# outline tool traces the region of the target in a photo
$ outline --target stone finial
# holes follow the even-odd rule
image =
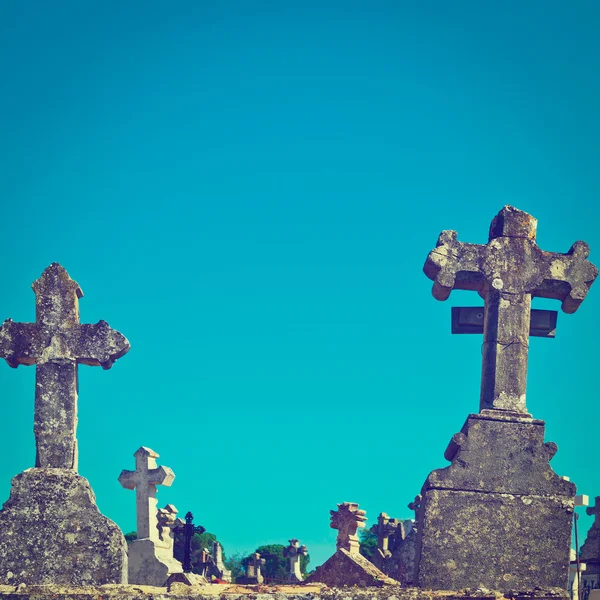
[[[157,511],[157,526],[159,539],[165,542],[169,542],[171,548],[173,545],[173,536],[172,529],[177,526],[177,520],[176,516],[178,512],[176,508],[173,504],[168,504],[163,508],[159,508]]]
[[[159,455],[151,449],[142,446],[134,454],[136,461],[136,471],[123,470],[118,479],[123,487],[136,491],[137,535],[138,539],[150,538],[156,542],[159,538],[158,532],[156,486],[161,485],[170,487],[174,481],[175,475],[169,467],[158,467],[156,461]]]
[[[526,405],[526,381],[531,308],[531,298],[538,297],[562,300],[562,310],[567,313],[575,312],[586,296],[598,273],[598,269],[588,261],[589,247],[585,242],[577,241],[566,254],[542,251],[535,242],[537,221],[530,215],[510,206],[505,206],[491,223],[488,245],[481,245],[458,242],[456,231],[446,230],[441,233],[435,249],[430,252],[424,266],[424,273],[434,281],[432,293],[437,300],[446,300],[453,289],[477,291],[484,298],[484,338],[480,409],[505,411],[528,416]]]
[[[305,545],[300,546],[300,543],[296,538],[289,540],[289,545],[283,549],[283,556],[289,558],[289,566],[288,579],[292,582],[300,582],[304,580],[301,572],[301,566],[300,562],[302,556],[306,556],[308,553]]]
[[[36,467],[77,469],[77,445],[76,436],[78,391],[77,376],[77,365],[101,366],[106,370],[131,348],[126,338],[103,321],[94,324],[80,324],[78,301],[83,295],[80,287],[59,263],[52,263],[32,285],[36,298],[36,323],[18,323],[7,319],[0,329],[0,358],[4,358],[10,366],[15,368],[19,365],[36,365],[36,383],[34,421],[34,430],[36,442]]]
[[[355,554],[359,553],[360,544],[357,534],[357,529],[365,527],[366,515],[366,510],[359,510],[358,503],[345,502],[337,505],[339,510],[330,510],[331,518],[330,527],[338,530],[336,545],[338,549],[342,548],[346,550],[351,554]]]

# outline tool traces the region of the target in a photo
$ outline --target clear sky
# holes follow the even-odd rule
[[[30,285],[50,262],[60,261],[86,293],[80,302],[82,323],[104,319],[129,338],[132,350],[109,371],[81,366],[79,408],[80,473],[91,481],[100,509],[126,532],[135,529],[134,493],[118,486],[119,471],[134,466],[133,452],[141,445],[150,446],[177,475],[173,487],[159,489],[159,506],[172,502],[218,536],[228,554],[295,538],[307,545],[315,567],[333,553],[336,532],[329,528],[329,510],[342,501],[360,502],[372,525],[382,510],[399,519],[413,516],[407,507],[432,469],[446,466],[442,451],[470,412],[478,412],[481,337],[450,335],[450,306],[479,304],[477,293],[455,292],[445,304],[435,300],[421,266],[442,229],[457,229],[460,240],[485,244],[490,220],[507,202],[538,217],[538,243],[544,250],[566,252],[578,238],[591,244],[591,261],[600,263],[599,205],[600,5],[592,1],[354,2],[62,1],[0,4],[0,186],[2,233],[0,319],[35,320],[35,301]],[[559,314],[557,339],[531,339],[528,408],[547,423],[547,439],[560,447],[551,465],[591,496],[598,494],[598,357],[600,283],[575,315]],[[33,414],[34,368],[0,366],[3,419],[0,470],[0,500],[8,498],[11,477],[34,464]],[[544,301],[533,307],[560,309],[557,302]]]

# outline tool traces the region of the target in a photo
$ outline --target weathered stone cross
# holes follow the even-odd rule
[[[424,267],[425,274],[434,281],[433,294],[437,300],[446,300],[453,289],[477,290],[484,300],[484,336],[480,410],[498,410],[527,415],[526,400],[526,383],[531,304],[532,296],[561,300],[563,312],[574,313],[583,301],[599,270],[588,261],[589,247],[585,242],[575,242],[567,254],[542,251],[535,242],[537,221],[531,215],[506,205],[491,223],[488,245],[481,245],[458,242],[456,231],[446,230],[440,234],[436,248],[430,252]]]
[[[16,323],[9,319],[5,321],[0,329],[0,357],[5,359],[10,366],[15,368],[19,365],[36,365],[36,385],[34,419],[34,430],[36,441],[36,467],[77,469],[77,443],[76,438],[78,389],[77,380],[77,364],[100,366],[107,369],[131,348],[126,338],[103,321],[96,324],[80,324],[78,302],[83,294],[78,284],[70,278],[66,270],[57,263],[52,263],[32,285],[36,298],[36,323]]]
[[[377,535],[378,543],[378,548],[381,553],[382,557],[388,557],[392,555],[389,549],[389,538],[396,533],[399,527],[401,527],[401,521],[398,519],[391,519],[387,513],[382,512],[378,517],[378,523],[372,526],[371,531]]]
[[[167,467],[157,467],[156,459],[160,456],[151,449],[142,446],[134,454],[136,461],[136,471],[123,470],[118,479],[123,487],[132,490],[136,490],[137,538],[142,539],[149,538],[157,542],[159,538],[156,490],[157,485],[171,486],[175,477],[173,471]]]
[[[346,550],[351,554],[358,554],[360,546],[359,540],[357,534],[357,529],[365,527],[366,516],[366,511],[359,509],[357,503],[345,502],[337,505],[338,511],[330,510],[330,527],[338,530],[336,545],[338,549],[342,548]]]
[[[589,505],[586,509],[586,513],[591,516],[594,515],[595,520],[594,525],[599,524],[600,526],[600,496],[595,496],[595,506],[591,507]]]
[[[307,548],[304,544],[302,547],[296,538],[289,540],[289,545],[283,549],[283,556],[289,558],[289,564],[288,579],[293,582],[299,582],[303,581],[301,570],[301,557],[308,554]]]

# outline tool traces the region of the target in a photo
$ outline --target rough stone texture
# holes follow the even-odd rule
[[[372,526],[371,531],[378,536],[378,547],[373,558],[373,564],[387,575],[404,585],[413,585],[414,579],[415,545],[416,533],[410,520],[391,519],[386,513],[380,513],[377,524]],[[408,508],[413,508],[411,503]]]
[[[324,564],[316,568],[315,572],[306,579],[306,583],[320,582],[330,586],[355,586],[362,587],[392,585],[398,585],[398,582],[387,576],[359,553],[352,553],[343,548],[339,548]]]
[[[118,526],[100,513],[95,503],[95,498],[88,481],[71,470],[63,469],[34,468],[13,477],[10,497],[0,512],[0,583],[93,585],[107,583],[122,583],[126,581],[127,565],[126,542]]]
[[[7,319],[0,329],[0,355],[13,367],[36,364],[34,427],[36,447],[36,469],[28,470],[14,478],[10,497],[0,512],[0,582],[22,581],[32,583],[121,583],[126,581],[127,560],[125,539],[117,526],[99,513],[89,483],[77,474],[77,375],[78,363],[109,369],[115,361],[129,350],[129,344],[125,337],[102,321],[95,325],[80,324],[78,300],[83,295],[79,286],[59,264],[53,262],[32,286],[36,295],[36,323],[15,323]]]
[[[433,294],[437,300],[446,300],[453,289],[476,290],[485,301],[484,316],[484,337],[480,408],[502,410],[526,415],[526,384],[531,302],[532,297],[541,297],[561,300],[563,312],[574,313],[585,298],[598,273],[598,269],[586,259],[590,249],[585,242],[577,241],[566,254],[541,251],[535,242],[537,222],[531,215],[506,205],[491,223],[488,245],[481,245],[459,242],[455,231],[449,230],[441,232],[435,249],[430,252],[424,267],[425,274],[434,281]]]
[[[360,546],[359,540],[357,534],[357,529],[365,527],[366,516],[366,511],[358,509],[358,503],[346,502],[337,505],[339,510],[330,510],[330,527],[338,530],[338,535],[336,541],[336,547],[339,549],[344,549],[353,554],[358,554]]]
[[[57,263],[52,263],[32,285],[36,296],[36,323],[16,323],[9,319],[0,327],[0,355],[12,367],[36,364],[36,380],[34,426],[36,445],[36,467],[77,469],[77,447],[75,434],[77,422],[77,364],[110,368],[115,361],[129,350],[130,346],[126,338],[103,321],[95,325],[80,324],[78,300],[83,294],[78,284],[70,278],[65,269]]]
[[[556,444],[544,442],[544,422],[528,418],[509,417],[496,410],[469,416],[461,433],[454,436],[446,454],[452,465],[432,472],[423,486],[421,505],[417,508],[419,536],[417,540],[418,564],[418,583],[421,587],[435,589],[459,589],[469,587],[483,587],[506,592],[515,588],[552,587],[567,588],[571,529],[575,489],[573,484],[557,476],[550,467],[549,461],[556,451]]]
[[[595,520],[589,530],[585,541],[581,548],[581,560],[585,562],[587,566],[585,573],[582,574],[582,588],[592,587],[595,588],[600,587],[600,496],[595,497],[595,506],[586,508],[587,514],[595,516]]]
[[[283,556],[289,558],[289,565],[288,578],[290,582],[303,582],[303,577],[301,571],[300,564],[301,556],[306,556],[308,553],[306,545],[301,546],[298,540],[296,538],[289,540],[289,545],[283,549]]]
[[[332,588],[321,584],[268,586],[212,585],[200,587],[189,587],[174,583],[169,590],[149,586],[109,585],[90,587],[78,587],[51,585],[47,586],[0,586],[0,599],[5,600],[210,600],[291,600],[501,600],[567,600],[566,591],[557,589],[541,590],[516,590],[512,593],[503,595],[489,590],[467,590],[460,593],[443,591],[435,592],[397,586],[371,587],[367,588],[347,587]]]
[[[267,561],[258,553],[254,553],[249,558],[246,567],[246,576],[243,578],[239,578],[235,581],[245,584],[261,584],[264,582],[264,578],[261,573],[261,568]]]

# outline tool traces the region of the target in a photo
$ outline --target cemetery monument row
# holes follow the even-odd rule
[[[103,321],[95,324],[80,324],[78,301],[83,295],[79,286],[58,263],[52,263],[32,285],[36,298],[36,323],[17,323],[7,319],[0,329],[0,355],[12,368],[21,365],[36,365],[34,428],[36,447],[35,467],[27,470],[13,478],[10,496],[0,512],[0,583],[91,585],[109,583],[123,583],[127,581],[127,552],[125,539],[118,526],[100,513],[88,481],[77,473],[77,370],[79,364],[109,368],[130,349],[126,338]]]
[[[419,509],[416,567],[417,582],[420,587],[440,590],[482,587],[502,591],[556,587],[566,589],[575,485],[556,475],[548,463],[557,450],[556,444],[544,441],[544,422],[533,418],[526,408],[526,382],[530,324],[531,298],[540,297],[561,300],[563,312],[574,313],[581,304],[599,271],[587,259],[590,250],[585,242],[576,242],[566,254],[542,251],[535,242],[537,221],[525,212],[506,205],[492,221],[488,244],[482,245],[459,242],[455,231],[442,231],[424,266],[425,274],[434,281],[433,294],[437,300],[446,300],[453,289],[476,290],[484,301],[484,337],[482,351],[482,375],[479,413],[469,415],[460,433],[454,435],[445,453],[450,466],[431,472],[423,486]]]

